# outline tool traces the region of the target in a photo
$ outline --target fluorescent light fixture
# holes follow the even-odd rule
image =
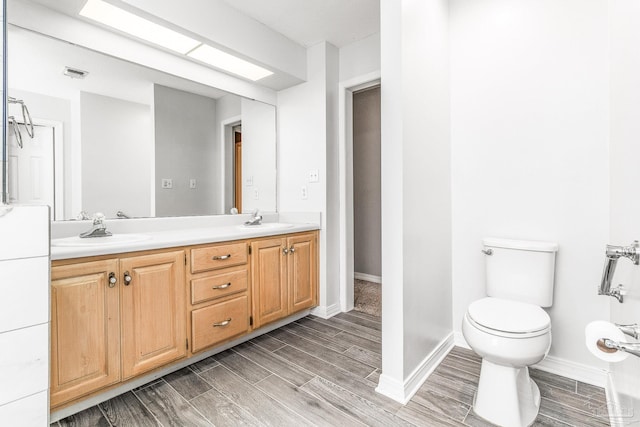
[[[273,74],[273,72],[211,46],[203,44],[187,54],[190,57],[226,71],[246,78],[251,80],[256,81]]]
[[[91,19],[118,30],[144,40],[198,60],[215,67],[251,80],[256,81],[273,74],[271,71],[261,67],[184,35],[100,0],[88,0],[79,14],[84,17]]]
[[[80,15],[96,21],[139,38],[182,54],[186,54],[202,43],[184,35],[131,13],[100,0],[88,0],[80,12]]]

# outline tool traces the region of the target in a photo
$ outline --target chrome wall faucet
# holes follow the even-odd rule
[[[621,246],[607,245],[605,254],[606,256],[606,261],[602,277],[600,286],[598,290],[598,295],[605,295],[615,297],[621,304],[624,300],[624,296],[626,292],[623,285],[618,285],[615,289],[611,290],[611,284],[617,263],[619,258],[624,257],[629,258],[636,265],[640,265],[640,244],[636,239],[630,246]]]

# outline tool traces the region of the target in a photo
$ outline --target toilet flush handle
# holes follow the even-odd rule
[[[482,249],[481,252],[485,254],[486,255],[487,255],[491,256],[493,253],[492,249]]]

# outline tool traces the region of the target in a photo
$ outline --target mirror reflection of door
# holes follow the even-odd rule
[[[28,136],[23,124],[17,122],[22,136],[22,148],[20,147],[13,127],[9,125],[8,132],[9,141],[8,146],[8,178],[10,203],[14,204],[49,205],[53,216],[54,206],[55,183],[54,168],[54,126],[34,125],[34,138]]]
[[[234,141],[234,198],[235,196],[234,205],[239,212],[242,212],[242,135],[240,126],[233,127]]]

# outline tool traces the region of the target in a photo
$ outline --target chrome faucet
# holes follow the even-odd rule
[[[612,290],[611,288],[611,284],[616,267],[619,258],[624,257],[629,258],[636,265],[640,265],[640,244],[638,241],[634,241],[630,246],[619,246],[607,245],[605,254],[606,256],[606,261],[602,277],[600,286],[598,290],[598,295],[606,295],[614,297],[621,303],[624,301],[624,296],[626,292],[622,284]]]
[[[263,217],[259,214],[259,210],[257,208],[252,214],[252,218],[244,223],[244,225],[250,226],[261,225]]]
[[[93,221],[92,228],[89,230],[80,234],[79,237],[82,238],[105,237],[113,235],[112,233],[106,230],[106,225],[104,222],[104,215],[101,213],[96,213],[93,217]]]
[[[119,218],[130,219],[131,217],[126,214],[122,211],[117,211],[116,216]]]

